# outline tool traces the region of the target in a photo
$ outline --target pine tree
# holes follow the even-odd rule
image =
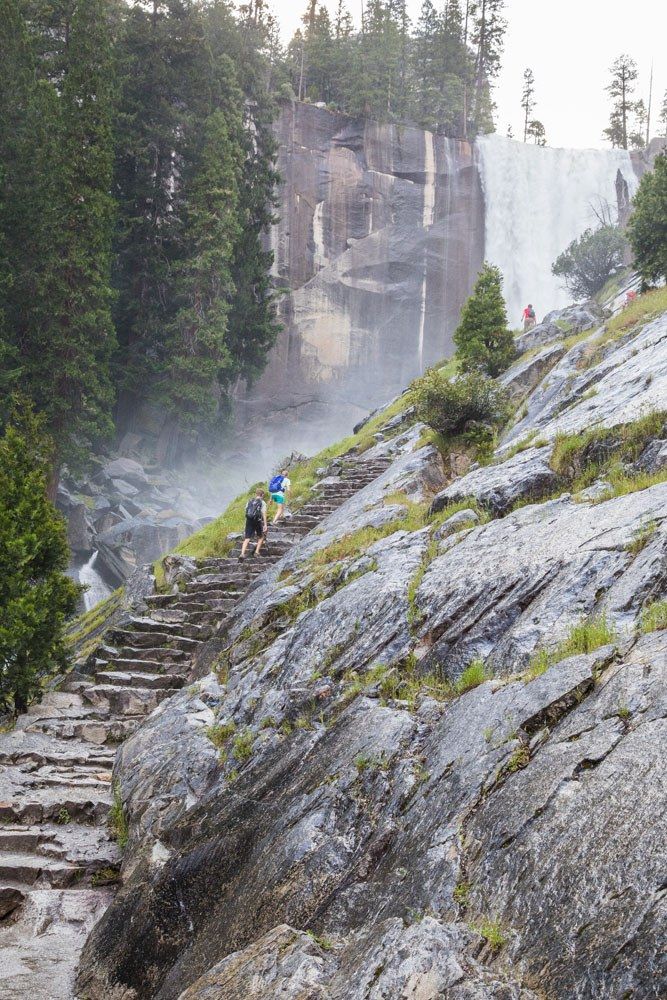
[[[622,55],[615,61],[610,69],[611,79],[606,90],[613,100],[610,116],[609,126],[604,130],[604,136],[609,139],[613,146],[628,149],[630,125],[630,117],[634,106],[633,99],[634,87],[638,74],[635,61],[626,55]]]
[[[523,87],[521,104],[524,114],[524,129],[523,140],[525,144],[528,140],[529,130],[529,126],[532,119],[535,107],[535,101],[534,96],[535,92],[534,77],[533,71],[528,67],[524,72],[523,78],[524,82]]]
[[[476,49],[474,80],[474,108],[473,121],[476,132],[490,132],[494,130],[493,119],[494,108],[491,96],[491,85],[499,71],[507,23],[503,15],[506,0],[480,0],[472,6],[471,13],[475,15],[472,39]]]
[[[667,281],[667,153],[663,153],[656,158],[653,170],[642,177],[634,202],[634,210],[628,225],[628,236],[633,250],[635,266],[646,282]]]
[[[532,119],[528,124],[527,133],[527,138],[531,138],[536,145],[543,147],[547,145],[546,131],[542,122],[536,119]]]
[[[661,130],[662,135],[667,139],[667,91],[666,89],[663,99],[662,105],[660,110],[659,119]]]
[[[45,417],[55,444],[53,490],[61,462],[76,464],[87,459],[92,446],[110,433],[112,395],[109,377],[109,359],[114,341],[110,313],[110,243],[114,212],[110,194],[112,159],[111,118],[111,49],[108,0],[81,0],[66,9],[67,26],[62,47],[55,43],[46,78],[32,84],[17,139],[20,145],[21,176],[16,178],[14,224],[10,227],[13,280],[6,311],[16,343],[23,385]],[[54,13],[65,16],[62,5],[43,5],[51,24]],[[35,2],[30,6],[35,20],[42,7]]]
[[[66,618],[74,613],[80,589],[65,575],[68,559],[65,523],[47,498],[46,489],[53,459],[41,422],[34,417],[27,402],[23,400],[0,437],[0,703],[5,711],[24,712],[30,701],[39,691],[42,679],[64,669],[68,663],[63,631]]]
[[[502,291],[502,277],[498,267],[485,263],[479,275],[472,294],[463,308],[460,323],[454,335],[458,358],[464,371],[479,370],[494,378],[507,368],[515,355],[513,334],[507,327],[507,313]]]

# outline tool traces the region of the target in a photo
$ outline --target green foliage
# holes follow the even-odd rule
[[[453,893],[453,899],[459,906],[465,909],[469,906],[470,896],[472,889],[472,884],[466,881],[460,881],[455,887]]]
[[[479,934],[490,947],[494,950],[500,949],[506,942],[507,938],[500,922],[496,919],[484,918],[477,923],[470,925],[472,930]]]
[[[111,835],[116,841],[120,849],[124,850],[127,845],[129,838],[129,828],[127,818],[123,807],[120,783],[116,781],[113,786],[113,798],[108,817],[108,822]]]
[[[481,659],[476,659],[465,669],[455,684],[456,693],[460,695],[480,685],[489,680],[492,675],[487,670],[484,663]]]
[[[667,628],[667,600],[656,601],[646,606],[642,611],[640,622],[640,633],[646,634]]]
[[[667,154],[663,153],[656,158],[653,170],[642,177],[634,202],[634,210],[628,225],[628,236],[633,250],[635,266],[646,282],[667,281]]]
[[[251,730],[247,729],[237,735],[233,742],[232,748],[232,752],[236,760],[240,762],[246,762],[252,755],[255,738]]]
[[[43,422],[33,416],[28,405],[24,402],[15,411],[0,440],[0,702],[6,710],[12,706],[15,713],[24,712],[30,701],[39,691],[44,678],[67,669],[68,661],[64,631],[66,619],[74,612],[80,589],[65,574],[68,562],[66,530],[63,520],[47,498],[46,489],[51,467],[51,444],[43,434]]]
[[[211,726],[206,729],[206,735],[216,748],[220,750],[224,749],[226,745],[236,731],[236,725],[233,720],[229,720],[223,723],[217,723]]]
[[[530,761],[530,753],[529,749],[525,744],[521,743],[512,753],[506,766],[507,772],[514,773],[526,767]]]
[[[506,307],[502,292],[502,276],[498,267],[485,263],[479,275],[471,296],[463,307],[460,324],[454,334],[457,356],[464,371],[480,371],[494,378],[507,369],[516,355],[513,333],[508,329]]]
[[[479,372],[471,371],[450,381],[434,369],[430,369],[413,385],[418,417],[435,431],[445,437],[460,435],[464,441],[477,442],[480,430],[500,426],[510,415],[506,392],[498,383]]]
[[[567,248],[552,265],[552,273],[563,280],[565,286],[575,299],[591,298],[601,290],[613,274],[622,267],[627,244],[622,230],[618,226],[606,225],[594,230],[589,228],[577,239],[571,242]]]

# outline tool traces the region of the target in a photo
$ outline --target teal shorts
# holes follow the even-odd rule
[[[281,493],[273,493],[270,498],[276,503],[281,505],[285,503],[285,495]]]

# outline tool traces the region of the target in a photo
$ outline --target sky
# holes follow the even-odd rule
[[[515,137],[520,135],[522,113],[520,107],[523,71],[529,65],[535,74],[537,107],[535,114],[545,124],[549,146],[600,147],[606,146],[602,133],[608,118],[608,96],[605,92],[609,67],[618,55],[626,52],[636,60],[640,73],[637,95],[648,99],[650,69],[654,63],[653,121],[657,123],[657,114],[667,87],[667,2],[661,0],[505,0],[508,24],[502,70],[495,91],[497,131],[504,134],[511,123]],[[281,24],[285,41],[289,40],[307,5],[306,0],[272,0],[272,6]],[[358,23],[362,0],[348,0],[348,7]],[[422,0],[409,0],[411,17],[417,19]],[[332,13],[337,0],[328,0],[327,5]]]

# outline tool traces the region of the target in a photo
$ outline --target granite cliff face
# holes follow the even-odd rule
[[[172,623],[188,606],[212,624],[214,633],[194,653],[189,686],[167,698],[122,746],[114,770],[130,829],[121,890],[87,941],[79,972],[77,995],[86,1000],[235,1000],[248,997],[455,1000],[657,1000],[667,992],[665,884],[666,787],[662,758],[667,710],[667,423],[667,313],[622,332],[599,329],[568,341],[557,323],[537,331],[544,342],[505,375],[520,408],[490,464],[455,476],[455,464],[429,444],[409,407],[387,419],[371,448],[323,467],[312,505],[244,589],[234,565],[181,565],[180,592],[152,599]],[[562,463],[564,437],[595,426],[597,434],[573,444]],[[590,484],[574,493],[571,484],[584,470]]]
[[[283,423],[277,439],[296,432],[300,448],[328,443],[350,423],[400,390],[419,371],[447,354],[461,306],[470,292],[484,255],[484,205],[473,145],[412,128],[355,120],[309,104],[284,104],[276,127],[279,146],[278,168],[283,179],[278,210],[280,220],[271,235],[276,283],[287,290],[280,307],[284,328],[264,376],[246,403],[239,403],[241,417],[252,423],[272,412]]]

